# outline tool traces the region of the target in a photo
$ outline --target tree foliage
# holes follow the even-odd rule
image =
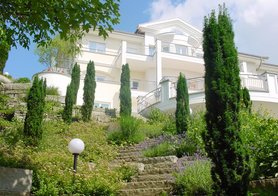
[[[232,27],[232,23],[225,7],[220,7],[219,15],[217,20],[214,10],[208,18],[205,18],[203,33],[203,44],[205,67],[205,77],[206,115],[207,130],[204,134],[204,138],[206,150],[213,163],[212,168],[213,187],[216,195],[247,195],[247,191],[250,171],[248,164],[248,157],[244,148],[239,134],[241,127],[239,116],[240,102],[240,83],[237,51],[234,42],[234,35]]]
[[[108,31],[113,31],[113,25],[118,24],[120,16],[119,11],[119,0],[85,0],[50,1],[20,0],[11,0],[7,1],[0,1],[0,53],[7,57],[6,52],[9,51],[10,46],[15,46],[18,44],[25,48],[29,48],[31,40],[40,46],[46,45],[55,35],[59,34],[61,39],[65,40],[69,40],[74,43],[75,41],[79,39],[92,28],[94,30],[98,30],[100,36],[107,37],[108,35]],[[5,62],[3,57],[2,67]],[[8,47],[8,49],[2,49]]]
[[[122,66],[121,80],[120,95],[119,94],[120,101],[120,116],[130,116],[131,114],[132,107],[131,98],[130,81],[130,74],[129,65],[127,64],[123,65]]]
[[[73,90],[73,103],[76,104],[78,91],[79,90],[80,80],[80,67],[76,62],[72,70],[71,79],[71,83]]]
[[[189,97],[188,93],[187,82],[185,76],[181,73],[180,73],[177,84],[177,91],[176,100],[177,102],[175,115],[176,121],[176,128],[178,133],[184,133],[187,131],[188,127],[188,121],[190,113],[189,104]]]
[[[43,45],[52,38],[55,34],[59,33],[62,39],[66,39],[75,40],[83,35],[84,32],[88,32],[90,28],[98,29],[100,35],[106,37],[107,35],[107,30],[110,32],[115,24],[119,23],[119,1],[105,0],[86,0],[50,1],[12,0],[0,2],[0,19],[2,23],[2,28],[8,38],[8,44],[15,46],[17,43],[26,48],[30,45],[30,38],[32,37],[34,42]]]
[[[11,45],[8,43],[6,34],[5,33],[2,28],[2,25],[0,20],[0,74],[2,74],[7,60],[8,60],[8,55],[11,48]]]
[[[95,77],[95,69],[94,62],[92,61],[90,61],[87,66],[86,77],[85,75],[84,85],[83,92],[84,90],[83,98],[83,102],[84,102],[81,109],[82,119],[85,121],[89,121],[91,118],[91,114],[93,109],[95,96],[95,90],[96,86]]]
[[[27,107],[27,113],[25,118],[24,127],[24,132],[23,130],[24,135],[27,140],[28,144],[34,145],[38,144],[42,137],[42,125],[44,110],[45,105],[46,87],[46,81],[45,81],[38,79],[38,76],[35,76],[32,86],[28,94]]]
[[[49,45],[45,46],[38,46],[35,50],[35,54],[39,56],[39,62],[47,66],[48,67],[58,67],[67,68],[71,69],[75,56],[80,52],[78,45],[76,42],[72,42],[68,40],[63,40],[59,37],[61,36],[56,36],[51,42]]]
[[[65,104],[64,109],[62,115],[62,119],[63,117],[64,122],[69,123],[73,122],[72,121],[72,114],[74,102],[74,90],[72,85],[71,84],[67,86],[67,88],[65,100]]]
[[[250,96],[249,91],[245,86],[244,89],[243,87],[241,91],[242,95],[242,100],[243,108],[247,109],[250,113],[251,111],[252,105],[252,101],[250,100]]]

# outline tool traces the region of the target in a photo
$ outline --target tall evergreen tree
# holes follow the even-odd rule
[[[181,73],[180,73],[177,84],[177,89],[176,102],[177,102],[175,115],[176,121],[176,128],[178,133],[184,133],[187,131],[188,127],[188,122],[190,113],[189,104],[189,97],[188,93],[187,82],[185,76]]]
[[[245,87],[244,87],[241,92],[242,94],[242,103],[244,108],[251,113],[252,103],[251,99],[250,101],[250,97],[249,90]]]
[[[206,70],[205,75],[206,115],[207,130],[204,134],[204,138],[206,150],[213,163],[211,171],[214,184],[213,183],[214,195],[247,195],[247,192],[250,169],[248,166],[248,157],[243,147],[239,133],[241,128],[239,116],[240,100],[240,83],[238,61],[237,51],[234,42],[234,35],[232,27],[232,23],[225,7],[220,7],[218,21],[213,10],[209,18],[205,18],[203,33],[203,44],[205,67]]]
[[[84,89],[83,100],[84,102],[81,109],[82,117],[83,120],[85,121],[89,121],[91,118],[91,114],[93,109],[95,96],[95,90],[96,86],[95,77],[95,69],[94,62],[90,61],[87,66],[87,69],[84,84]]]
[[[79,88],[80,82],[80,66],[76,63],[75,62],[73,69],[72,68],[71,81],[71,85],[73,89],[73,103],[76,104],[77,96]]]
[[[127,64],[123,65],[122,66],[121,80],[120,95],[119,94],[120,101],[120,116],[131,116],[132,107],[131,98],[130,81],[130,72],[129,65]]]
[[[71,84],[67,86],[67,88],[65,100],[65,104],[63,112],[62,117],[64,121],[64,122],[69,123],[73,122],[72,121],[72,114],[74,102],[74,89],[72,85]]]
[[[45,81],[41,80],[38,79],[38,76],[35,76],[32,86],[28,94],[27,107],[27,111],[24,124],[24,132],[23,130],[24,135],[27,140],[28,143],[32,145],[37,145],[42,137],[42,124],[44,111],[45,103],[46,89],[46,85]]]

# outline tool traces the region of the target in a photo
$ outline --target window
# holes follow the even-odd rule
[[[137,81],[131,81],[131,89],[138,89],[139,86],[139,82]]]
[[[169,45],[163,45],[162,47],[162,51],[165,52],[169,52],[170,50],[168,49],[170,49]]]
[[[105,53],[104,52],[106,51],[106,47],[105,43],[94,42],[90,41],[89,44],[89,50],[93,52]]]
[[[94,105],[95,108],[108,108],[109,109],[110,108],[110,104],[108,103],[95,102]]]
[[[149,55],[152,55],[150,56],[154,55],[155,51],[155,46],[151,46],[150,44],[149,49]]]
[[[187,55],[187,46],[181,45],[175,45],[177,55],[178,54]]]
[[[103,76],[96,76],[96,81],[101,82],[101,81],[105,81],[105,77]]]

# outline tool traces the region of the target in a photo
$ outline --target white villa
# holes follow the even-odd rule
[[[121,69],[122,65],[128,63],[130,68],[132,100],[132,111],[146,115],[153,106],[165,112],[170,112],[175,110],[176,81],[180,72],[184,73],[187,79],[190,97],[190,107],[195,111],[204,108],[205,97],[204,94],[204,66],[202,44],[202,32],[194,27],[179,19],[173,19],[164,21],[140,24],[134,33],[130,33],[118,31],[113,31],[106,40],[98,36],[97,32],[89,31],[81,41],[82,46],[80,55],[76,56],[76,62],[81,66],[81,81],[78,96],[77,104],[82,105],[84,75],[85,76],[87,63],[91,60],[95,62],[97,88],[96,86],[95,107],[112,108],[119,109],[119,94]],[[242,85],[249,89],[251,98],[255,110],[267,110],[273,115],[278,117],[278,65],[268,64],[266,61],[267,57],[242,53],[239,53],[239,60],[240,74]],[[41,77],[46,78],[48,86],[57,86],[61,95],[65,96],[66,92],[66,88],[71,79],[68,70],[64,68],[50,68],[38,74]]]

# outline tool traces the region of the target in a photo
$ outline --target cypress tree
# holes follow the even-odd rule
[[[71,79],[71,83],[73,90],[73,95],[74,95],[73,99],[73,103],[76,104],[77,96],[78,91],[80,83],[80,66],[76,63],[75,63],[73,68],[72,70]]]
[[[27,105],[27,111],[24,124],[24,128],[23,132],[25,137],[27,140],[28,144],[34,145],[38,145],[39,142],[42,137],[42,125],[44,110],[45,103],[46,89],[46,82],[38,79],[38,76],[35,76],[32,86],[28,94]]]
[[[251,113],[252,103],[251,99],[250,101],[250,97],[249,90],[245,87],[244,87],[241,92],[242,94],[242,102],[243,108],[244,108]]]
[[[84,84],[84,89],[83,100],[84,102],[81,109],[82,117],[83,120],[85,121],[89,121],[91,118],[91,114],[93,109],[95,96],[95,90],[96,86],[95,77],[95,69],[94,62],[90,61],[87,66],[87,69]]]
[[[69,123],[73,122],[72,121],[72,114],[74,102],[74,87],[73,89],[72,85],[68,85],[67,88],[65,100],[65,106],[63,112],[62,117],[64,121],[64,122]]]
[[[123,65],[122,66],[121,80],[120,95],[119,94],[120,101],[120,116],[131,116],[131,111],[132,109],[130,84],[130,74],[129,65],[127,64]]]
[[[214,195],[247,195],[248,184],[250,169],[248,166],[248,157],[243,147],[239,133],[241,128],[239,116],[240,102],[240,83],[238,61],[237,51],[233,41],[234,37],[231,20],[225,7],[220,7],[218,21],[213,10],[209,18],[205,18],[203,33],[203,44],[205,67],[205,85],[206,107],[207,111],[206,116],[207,131],[203,135],[206,150],[213,163],[211,171],[213,182]]]
[[[188,93],[187,82],[185,76],[181,73],[180,73],[177,84],[177,89],[176,102],[177,102],[175,115],[176,119],[176,128],[178,133],[184,133],[187,131],[188,127],[188,122],[190,113],[189,108],[189,98]]]

